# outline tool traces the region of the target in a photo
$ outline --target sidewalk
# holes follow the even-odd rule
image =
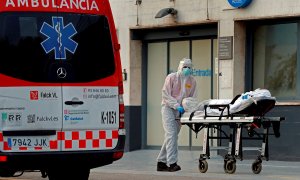
[[[150,174],[159,175],[166,174],[169,176],[176,176],[199,177],[216,177],[214,178],[223,177],[227,175],[223,169],[223,157],[216,155],[207,160],[208,164],[208,171],[205,173],[200,173],[198,169],[198,162],[200,151],[179,150],[179,159],[178,164],[181,166],[182,170],[174,173],[168,172],[156,172],[156,158],[160,150],[136,150],[138,151],[126,152],[123,157],[123,158],[117,161],[110,165],[105,166],[94,169],[91,171],[110,173],[144,174]],[[227,176],[230,179],[253,179],[253,175],[257,179],[295,179],[299,180],[300,174],[300,162],[274,161],[270,160],[268,161],[263,161],[262,166],[262,170],[260,174],[256,175],[252,173],[251,166],[254,160],[242,160],[244,161],[237,160],[237,168],[235,174],[231,174]]]

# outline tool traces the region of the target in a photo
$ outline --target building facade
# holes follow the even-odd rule
[[[170,0],[110,0],[121,46],[121,55],[123,67],[126,113],[127,147],[129,151],[138,149],[151,148],[160,148],[163,141],[164,133],[161,121],[161,89],[167,74],[176,71],[179,61],[186,56],[193,60],[194,68],[193,74],[196,78],[198,85],[198,97],[199,101],[212,98],[231,99],[241,93],[259,88],[267,88],[277,99],[276,107],[267,115],[283,116],[287,118],[281,125],[281,137],[270,141],[271,157],[280,160],[300,160],[300,145],[296,143],[300,136],[300,120],[297,113],[300,109],[300,53],[298,53],[300,49],[300,1],[295,0]],[[188,127],[182,127],[179,142],[180,148],[195,149],[202,146],[200,141],[201,133],[196,137]]]

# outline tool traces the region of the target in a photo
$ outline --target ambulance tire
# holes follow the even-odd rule
[[[16,171],[8,169],[2,168],[4,169],[0,169],[0,177],[10,177],[14,176],[15,172]]]
[[[82,168],[78,169],[52,169],[48,170],[47,175],[49,180],[63,180],[70,179],[83,180],[87,180],[89,179],[90,169]]]

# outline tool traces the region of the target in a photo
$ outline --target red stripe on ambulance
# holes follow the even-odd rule
[[[91,130],[86,131],[58,131],[54,139],[49,140],[49,148],[40,146],[30,147],[21,146],[16,149],[11,148],[7,141],[2,132],[0,132],[0,150],[7,151],[15,152],[20,151],[57,151],[61,148],[64,151],[88,150],[101,150],[110,149],[114,148],[117,144],[118,140],[118,130],[97,130],[95,131]]]

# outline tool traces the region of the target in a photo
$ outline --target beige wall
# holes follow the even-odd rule
[[[234,36],[234,47],[233,60],[224,60],[219,62],[219,70],[222,74],[219,80],[219,98],[231,98],[235,95],[243,91],[244,77],[244,65],[245,55],[244,51],[245,33],[245,29],[243,23],[235,22],[237,20],[242,20],[266,18],[270,18],[300,16],[300,0],[253,0],[249,6],[243,9],[233,9],[226,0],[142,0],[141,5],[136,5],[136,0],[110,0],[121,45],[121,55],[123,66],[128,72],[129,79],[124,84],[125,93],[124,97],[125,105],[141,105],[141,81],[140,77],[141,57],[139,52],[142,48],[139,48],[140,42],[130,42],[130,29],[135,28],[155,28],[165,26],[172,26],[192,24],[202,24],[212,21],[219,22],[219,36]],[[178,10],[177,18],[173,19],[170,15],[159,19],[154,18],[159,9],[172,7]]]

